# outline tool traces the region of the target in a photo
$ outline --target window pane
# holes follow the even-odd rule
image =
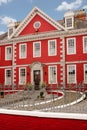
[[[76,79],[75,81],[75,78],[76,73],[75,66],[71,66],[73,65],[69,66],[68,67],[68,83],[75,83]]]
[[[56,83],[56,67],[54,66],[50,66],[49,69],[49,83]]]
[[[26,82],[26,72],[25,68],[21,68],[23,69],[20,69],[20,84],[25,84]]]
[[[75,54],[75,48],[76,50],[75,45],[75,39],[68,39],[68,44],[67,42],[68,46],[68,49],[67,47],[68,51],[67,53],[70,54]]]
[[[7,47],[6,50],[6,60],[11,60],[12,58],[12,48],[11,47]]]
[[[84,38],[84,52],[87,52],[87,38]]]
[[[57,55],[56,54],[56,42],[54,41],[49,41],[49,56]]]
[[[11,70],[6,70],[6,77],[5,75],[6,79],[6,85],[11,85]]]
[[[26,45],[24,44],[19,46],[21,46],[20,50],[21,48],[20,52],[21,51],[20,53],[20,55],[21,53],[20,58],[26,58]]]
[[[70,18],[66,20],[67,24],[67,27],[72,27],[72,18]]]
[[[87,63],[85,66],[85,72],[84,77],[84,81],[87,82]]]
[[[40,43],[34,43],[34,50],[33,54],[34,52],[34,57],[39,57],[40,55]]]

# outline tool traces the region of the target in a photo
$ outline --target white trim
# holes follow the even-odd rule
[[[78,29],[74,30],[62,31],[55,30],[39,33],[38,34],[38,35],[33,34],[31,35],[24,35],[11,39],[5,39],[0,41],[0,46],[12,44],[16,43],[17,44],[20,42],[25,42],[34,41],[32,42],[39,40],[46,40],[44,39],[48,40],[46,39],[58,38],[59,36],[59,38],[63,36],[64,37],[72,36],[76,37],[74,36],[78,36],[82,35],[80,36],[87,35],[87,28],[83,28],[85,29]]]
[[[87,51],[85,51],[84,40],[86,37],[87,39],[87,36],[83,36],[83,53],[87,53]]]
[[[65,28],[68,29],[73,29],[74,27],[74,16],[68,16],[70,17],[66,17],[65,20]],[[68,27],[67,26],[67,21],[68,19],[72,19],[72,26]]]
[[[59,25],[58,21],[53,20],[51,17],[46,14],[41,10],[38,8],[38,10],[37,14],[39,15],[49,23],[57,29],[60,30],[65,30],[66,31],[65,27],[63,27],[60,23]],[[37,7],[36,6],[36,8],[37,8]]]
[[[40,70],[40,74],[41,78],[40,76],[40,82],[44,81],[43,80],[43,68],[40,62],[36,62],[35,64],[35,61],[32,65],[31,70],[31,83],[34,84],[34,79],[33,72],[36,70]]]
[[[5,85],[11,85],[12,81],[11,80],[9,84],[7,84],[6,80],[7,76],[6,78],[6,72],[9,70],[12,72],[11,69],[12,68],[6,69],[5,70]],[[11,75],[13,74],[11,72]],[[9,77],[11,77],[12,80],[12,76]]]
[[[41,57],[41,41],[36,41],[38,42],[33,42],[33,58]],[[38,44],[39,42],[40,48],[40,54],[37,56],[35,56],[35,44]]]
[[[26,84],[26,77],[27,79],[26,75],[27,77],[26,72],[26,67],[22,67],[20,68],[19,69],[19,84],[22,85]],[[25,69],[25,83],[21,83],[21,81],[20,78],[21,80],[20,76],[21,78],[20,73],[21,69]]]
[[[73,38],[67,38],[67,55],[72,55],[76,54],[76,38],[75,37]],[[69,53],[69,47],[68,49],[69,40],[73,40],[72,39],[74,40],[74,53]]]
[[[41,117],[46,118],[54,118],[59,119],[57,118],[61,119],[59,118],[66,119],[74,119],[85,120],[86,122],[87,118],[87,114],[73,113],[66,113],[62,112],[64,113],[56,112],[46,112],[34,111],[30,111],[16,110],[1,109],[0,108],[0,113],[3,114],[14,115],[25,116],[25,119],[27,115],[27,117],[30,116],[39,117],[43,118]]]
[[[56,56],[57,54],[57,40],[55,39],[53,40],[48,40],[48,56]],[[50,52],[50,42],[53,41],[55,42],[55,54],[51,55]]]
[[[19,59],[23,59],[27,58],[27,44],[25,43],[21,44],[19,44]],[[21,57],[21,46],[24,45],[25,45],[25,56],[23,57]]]
[[[48,66],[48,83],[51,84],[57,84],[58,82],[57,81],[57,66],[55,65],[51,65],[53,66]],[[55,73],[56,77],[56,81],[54,82],[50,81],[50,77],[51,73],[50,75],[50,69],[51,67],[55,67],[55,71],[56,71]]]
[[[87,63],[87,60],[83,61],[75,61],[65,62],[65,64],[76,64],[83,63]],[[42,64],[49,65],[54,65],[54,64],[58,65],[62,65],[62,62],[45,62]],[[20,67],[29,66],[31,64],[22,64],[24,65],[18,64],[20,65],[15,64],[14,67],[18,67],[22,66]],[[0,68],[10,68],[14,66],[12,66],[0,66]]]
[[[12,59],[12,46],[6,46],[5,49],[5,60],[13,60]],[[11,57],[8,59],[7,58],[7,48],[11,48]]]
[[[76,81],[72,82],[76,84],[77,80],[76,79],[76,74],[77,76],[76,72],[77,74],[76,69],[76,65],[74,64],[70,65],[67,65],[67,83],[70,84],[69,79],[69,66],[74,66],[75,70],[75,80]],[[71,82],[71,84],[72,84],[72,83]]]
[[[87,64],[84,64],[84,83],[86,83],[87,85],[87,81],[85,79],[85,69],[86,71],[85,67]]]
[[[39,21],[35,21],[33,25],[33,26],[35,29],[39,29],[41,25],[41,22]],[[38,22],[38,26],[34,26],[37,24]]]

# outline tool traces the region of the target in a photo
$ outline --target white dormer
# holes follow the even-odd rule
[[[7,28],[8,26],[8,39],[13,32],[14,32],[15,28],[15,22],[11,21],[8,25]]]
[[[70,10],[69,10],[64,14],[65,22],[65,27],[66,29],[70,29],[74,28],[74,12]]]

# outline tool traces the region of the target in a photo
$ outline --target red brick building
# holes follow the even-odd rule
[[[86,14],[85,10],[81,10],[75,11],[68,10],[64,15],[62,20],[56,21],[51,18],[41,10],[36,7],[35,7],[22,22],[9,23],[8,28],[8,32],[0,36],[0,84],[11,85],[13,84],[17,84],[22,85],[27,83],[30,82],[34,85],[37,85],[44,81],[49,85],[52,84],[54,85],[59,84],[63,85],[80,83],[84,81],[84,84],[87,84],[87,23]]]

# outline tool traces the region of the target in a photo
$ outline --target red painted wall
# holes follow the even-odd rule
[[[1,49],[0,64],[0,66],[8,66],[12,65],[12,60],[5,60],[5,47],[8,46],[13,46],[11,45],[4,45],[0,47]]]
[[[41,40],[41,57],[33,57],[33,42],[27,42],[27,58],[23,59],[20,59],[19,56],[19,45],[21,44],[17,44],[17,48],[16,46],[17,50],[17,53],[16,51],[17,57],[16,63],[19,65],[22,64],[30,64],[37,61],[43,63],[58,62],[60,61],[60,39],[59,38],[55,40],[57,40],[57,55],[55,56],[48,56],[48,40],[52,40],[51,39],[43,40]]]
[[[83,51],[83,35],[79,35],[79,36],[68,37],[71,38],[76,38],[76,54],[71,55],[67,55],[67,42],[66,44],[65,48],[66,46],[66,61],[83,61],[87,59],[87,53],[84,54]]]
[[[0,84],[4,84],[5,78],[4,80],[5,76],[5,73],[3,68],[0,68]]]
[[[37,14],[30,22],[24,29],[20,34],[21,35],[29,34],[36,33],[34,27],[33,26],[34,22],[39,21],[40,21],[41,25],[38,32],[45,32],[54,30],[58,30],[50,24],[40,16]]]

